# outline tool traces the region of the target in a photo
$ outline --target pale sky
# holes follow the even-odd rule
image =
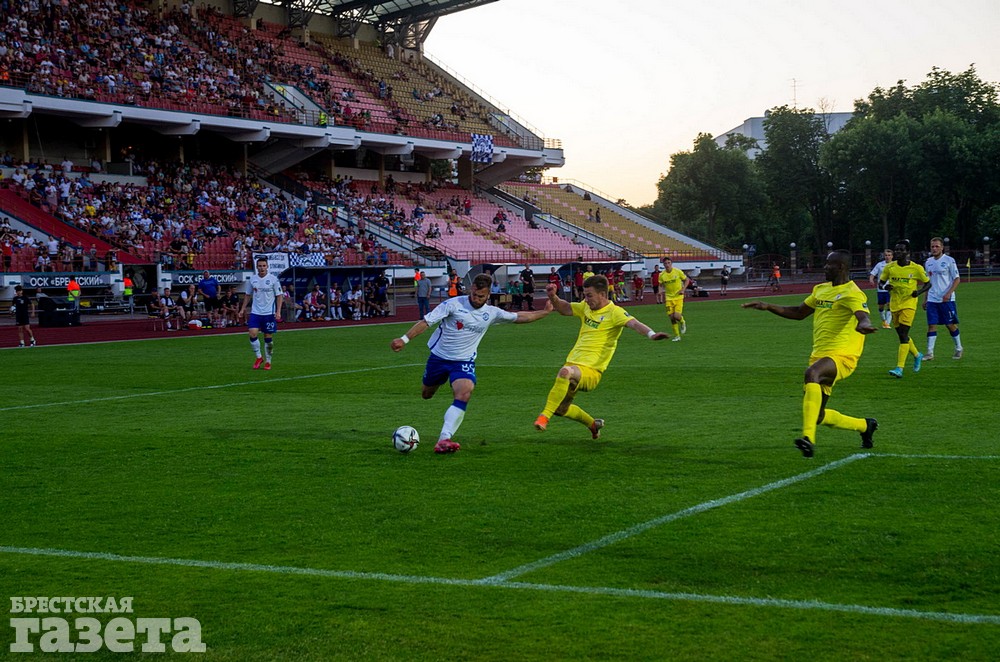
[[[699,131],[719,135],[774,106],[787,105],[851,112],[855,98],[865,98],[875,86],[889,87],[904,78],[908,87],[920,83],[934,66],[957,73],[974,63],[982,80],[1000,82],[1000,0],[843,0],[839,2],[790,0],[723,1],[719,0],[502,0],[440,19],[425,44],[426,53],[472,83],[546,137],[562,140],[567,165],[548,174],[577,181],[634,205],[650,204],[656,197],[656,181],[668,170],[670,154],[690,149]]]

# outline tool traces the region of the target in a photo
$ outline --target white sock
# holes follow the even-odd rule
[[[251,346],[257,358],[261,358],[262,357],[259,337],[258,339],[254,339],[250,341]]]
[[[936,335],[927,337],[927,354],[933,355],[937,337]]]
[[[963,349],[960,338],[960,334],[957,334],[953,336],[954,344],[955,342],[955,347],[957,351],[963,351]]]
[[[465,410],[458,407],[453,404],[446,411],[444,417],[444,423],[438,440],[447,439],[452,439],[460,426],[464,418]]]

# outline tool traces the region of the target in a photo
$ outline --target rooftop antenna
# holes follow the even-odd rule
[[[791,79],[792,84],[793,98],[793,108],[797,109],[797,87],[798,87],[796,77]]]

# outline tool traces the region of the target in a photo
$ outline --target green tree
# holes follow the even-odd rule
[[[877,87],[866,100],[856,101],[854,117],[830,145],[825,161],[848,186],[860,184],[865,192],[863,198],[885,219],[884,227],[900,236],[926,237],[936,233],[951,236],[955,246],[972,246],[978,242],[979,215],[1000,202],[1000,89],[997,84],[982,81],[973,66],[958,75],[935,67],[921,84],[908,89],[902,80],[887,91]],[[857,175],[858,169],[879,163],[883,171]]]
[[[833,239],[833,202],[836,191],[834,180],[820,162],[820,149],[829,138],[824,120],[810,109],[794,109],[784,106],[770,110],[764,121],[766,148],[756,160],[772,206],[784,226],[794,233],[804,212],[812,223],[809,242],[820,251],[827,241]]]
[[[659,195],[653,206],[652,213],[673,228],[711,243],[733,246],[743,243],[748,231],[760,218],[766,199],[753,164],[740,148],[720,148],[710,134],[698,134],[692,151],[672,154],[669,173],[658,182]]]
[[[856,195],[866,207],[854,218],[875,217],[878,221],[877,229],[882,239],[881,247],[891,247],[896,238],[905,236],[905,219],[917,185],[913,174],[920,170],[922,160],[918,148],[919,122],[901,113],[892,119],[882,122],[869,118],[851,122],[850,126],[832,137],[821,152],[821,162],[841,185]]]

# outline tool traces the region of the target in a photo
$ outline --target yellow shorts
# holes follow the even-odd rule
[[[809,359],[809,366],[823,358],[828,358],[834,362],[836,366],[837,372],[834,382],[829,386],[821,385],[822,391],[825,395],[829,396],[832,392],[832,388],[837,382],[850,376],[856,369],[859,357],[855,356],[841,355],[827,355],[823,356],[813,355]]]
[[[593,391],[598,385],[602,377],[602,373],[592,368],[577,364],[569,364],[578,368],[581,374],[580,380],[575,390],[586,392]]]
[[[684,297],[680,297],[675,299],[667,298],[665,302],[666,311],[668,316],[675,314],[682,315],[683,313]]]
[[[900,325],[912,327],[915,315],[915,308],[906,308],[892,312],[893,327],[900,326]]]

